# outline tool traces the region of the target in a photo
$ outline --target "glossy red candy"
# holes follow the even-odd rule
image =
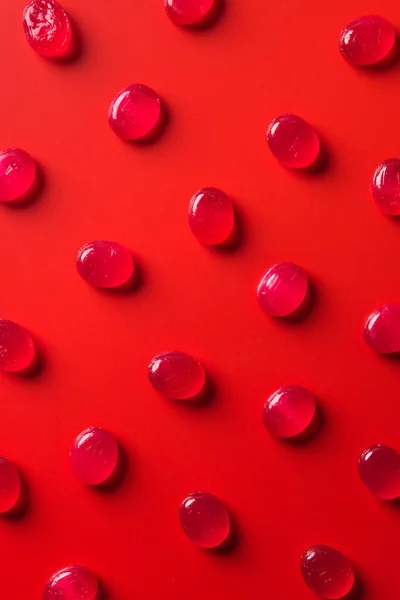
[[[74,565],[65,568],[53,574],[45,586],[42,595],[42,600],[98,600],[98,585],[97,578],[90,570],[83,566],[78,565]]]
[[[230,520],[228,512],[222,502],[214,495],[204,491],[197,491],[186,497],[181,504],[180,509],[180,523],[185,533],[191,541],[200,547],[205,548],[217,548],[226,541],[230,533]]]
[[[28,331],[19,325],[9,320],[0,319],[0,370],[11,372],[22,372],[30,368],[35,358],[35,347],[31,336]]]
[[[168,16],[174,24],[181,26],[190,26],[199,25],[205,22],[214,14],[217,7],[217,0],[164,0],[164,7]]]
[[[21,492],[21,482],[19,473],[15,465],[6,457],[0,456],[0,513],[6,513],[13,509],[18,502]]]
[[[119,452],[118,449],[118,444],[114,436],[106,430],[98,427],[89,427],[80,433],[74,441],[70,454],[71,467],[74,474],[82,483],[93,486],[105,483],[109,480],[115,471],[118,461]]]
[[[358,461],[358,470],[361,480],[371,493],[381,499],[390,500],[400,497],[400,454],[392,448],[381,444],[377,444],[364,449],[360,455]]]
[[[23,150],[18,148],[9,148],[0,152],[0,202],[18,202],[26,199],[35,187],[37,175],[36,164],[29,154]]]
[[[68,17],[61,5],[54,0],[32,0],[25,8],[23,12],[23,24],[26,37],[29,44],[37,53],[45,57],[56,58],[65,58],[69,56],[73,50],[73,36],[70,22]]]
[[[78,272],[83,279],[88,283],[96,287],[105,288],[118,288],[126,286],[133,281],[135,269],[133,256],[130,250],[117,242],[103,241],[98,241],[89,242],[82,246],[78,252],[76,259],[76,264]]]
[[[119,92],[110,105],[108,114],[108,118],[110,126],[116,135],[125,140],[139,141],[151,138],[158,132],[162,118],[162,113],[161,100],[154,90],[147,86],[142,84],[132,84]]]
[[[260,281],[257,292],[257,296],[259,304],[263,311],[269,315],[275,317],[288,317],[295,314],[303,305],[308,295],[309,285],[307,273],[300,267],[292,263],[278,263],[269,269]]]
[[[154,357],[149,365],[148,369],[149,379],[153,387],[165,397],[169,399],[182,400],[192,399],[199,395],[203,389],[205,384],[205,372],[201,363],[195,358],[183,352],[175,351],[171,351],[162,353]]]
[[[275,157],[286,167],[300,169],[311,167],[317,160],[320,154],[320,143],[319,138],[314,128],[301,118],[292,114],[284,114],[272,120],[267,131],[267,142],[270,150]]]
[[[264,405],[263,420],[265,427],[274,435],[281,438],[289,438],[297,436],[305,432],[312,422],[314,418],[316,410],[316,404],[314,396],[307,389],[294,385],[281,387],[268,398]]]
[[[353,587],[355,578],[353,568],[351,562],[339,551],[331,547],[323,545],[316,545],[308,549],[301,558],[301,572],[304,580],[308,587],[316,594],[324,599],[335,600],[343,598],[350,592]]]
[[[387,215],[396,216],[400,215],[400,159],[394,158],[383,161],[376,169],[373,178],[371,187],[374,200],[382,212]]]
[[[232,203],[230,199],[222,190],[210,187],[201,189],[194,194],[189,203],[188,218],[190,228],[197,240],[204,245],[215,245],[222,244],[228,240],[232,233],[234,225],[234,212]]]
[[[382,61],[392,53],[396,38],[395,30],[392,24],[383,17],[375,15],[369,15],[357,18],[348,24],[341,32],[339,44],[340,51],[346,60],[353,65],[362,66],[374,65]]]
[[[371,348],[378,353],[385,354],[395,354],[400,352],[400,303],[388,304],[378,308],[369,315],[364,326],[364,339]]]

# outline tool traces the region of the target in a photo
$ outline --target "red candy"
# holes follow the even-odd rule
[[[278,263],[271,268],[262,278],[258,286],[257,295],[258,301],[262,310],[272,317],[288,317],[294,314],[303,306],[308,294],[309,285],[307,273],[300,267],[292,263]]]
[[[118,444],[114,436],[106,430],[98,427],[89,427],[80,433],[74,441],[70,454],[71,467],[74,474],[82,483],[93,486],[105,483],[109,480],[115,471],[118,461],[119,452],[118,449]]]
[[[37,53],[45,57],[58,58],[64,58],[69,56],[73,50],[73,39],[71,25],[68,17],[61,5],[54,0],[32,0],[25,8],[23,12],[23,24],[26,37],[29,44]]]
[[[9,320],[0,319],[0,370],[11,372],[22,372],[31,367],[35,357],[35,348],[33,340],[28,331],[19,325]]]
[[[164,0],[164,7],[168,16],[174,24],[181,26],[190,26],[202,24],[206,21],[214,14],[217,4],[217,0]]]
[[[396,216],[400,215],[400,159],[393,158],[383,161],[376,169],[374,174],[371,187],[373,198],[382,212],[387,215]]]
[[[397,451],[385,445],[378,444],[369,447],[363,450],[358,459],[358,470],[361,480],[371,493],[381,499],[390,500],[400,497],[400,456]]]
[[[5,457],[1,456],[0,459],[0,513],[6,513],[13,509],[19,500],[21,492],[21,482],[19,472],[13,463]]]
[[[141,84],[133,84],[121,90],[111,103],[108,114],[108,118],[110,126],[117,136],[125,140],[142,140],[151,138],[158,132],[162,117],[162,111],[160,98],[152,89],[145,85]]]
[[[188,538],[198,546],[204,548],[217,548],[226,541],[230,533],[230,520],[228,512],[222,502],[216,497],[210,493],[203,491],[197,491],[186,497],[181,504],[179,513],[181,526]]]
[[[264,405],[263,420],[265,427],[274,435],[281,438],[289,438],[297,436],[304,432],[310,425],[314,418],[316,410],[316,404],[314,396],[307,390],[299,386],[292,385],[282,387],[272,394],[267,400]]]
[[[385,305],[377,309],[369,315],[364,327],[364,339],[370,347],[378,353],[385,354],[392,354],[400,352],[400,303],[394,303]]]
[[[149,378],[153,387],[165,397],[169,399],[182,400],[192,399],[200,394],[204,387],[205,383],[205,372],[203,367],[197,359],[183,352],[175,351],[160,354],[154,357],[148,367]]]
[[[84,566],[74,565],[65,568],[53,574],[45,586],[42,595],[42,600],[98,600],[98,584],[97,579],[93,573]]]
[[[105,288],[118,288],[126,286],[133,281],[135,269],[134,261],[131,251],[124,246],[116,242],[102,241],[95,241],[84,244],[78,252],[76,259],[76,264],[78,272],[83,279],[88,283],[96,287]]]
[[[37,174],[36,164],[29,154],[23,150],[18,148],[9,148],[0,152],[0,202],[17,202],[26,199],[35,186]]]
[[[292,114],[284,114],[272,120],[267,131],[267,142],[270,150],[275,157],[285,166],[291,168],[302,169],[312,166],[316,161],[320,153],[320,142],[316,131],[306,122],[302,118]]]
[[[380,62],[390,55],[395,43],[396,36],[394,28],[391,23],[382,17],[374,15],[372,16],[362,16],[349,23],[341,32],[339,44],[340,51],[346,60],[353,65],[362,66],[374,65]]]
[[[323,545],[317,545],[308,549],[301,558],[301,572],[306,585],[315,593],[322,598],[330,600],[336,600],[342,598],[348,594],[353,587],[355,578],[353,568],[351,563],[345,556],[335,549],[331,547]]]
[[[217,245],[226,242],[232,233],[234,225],[234,212],[232,202],[224,192],[216,188],[210,187],[201,189],[194,194],[189,203],[188,218],[190,229],[199,242],[205,245]]]

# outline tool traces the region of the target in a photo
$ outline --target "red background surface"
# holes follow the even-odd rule
[[[369,311],[387,301],[399,300],[398,252],[400,235],[399,224],[381,215],[370,198],[369,183],[376,164],[399,153],[400,65],[384,71],[356,70],[343,61],[336,48],[341,27],[358,15],[378,12],[400,27],[400,12],[394,0],[281,1],[229,0],[219,21],[206,32],[179,30],[165,16],[161,0],[65,0],[64,6],[79,26],[84,46],[79,60],[63,66],[40,58],[26,45],[21,25],[22,2],[9,0],[0,4],[0,53],[1,59],[0,146],[22,146],[38,160],[45,173],[45,188],[35,204],[22,210],[0,207],[0,314],[30,328],[43,350],[46,368],[32,380],[3,375],[1,387],[0,451],[14,460],[29,483],[31,502],[24,519],[0,521],[0,596],[9,599],[39,598],[49,574],[70,563],[85,563],[105,582],[110,600],[146,599],[263,598],[307,600],[313,596],[300,579],[299,556],[311,543],[326,543],[339,548],[353,560],[363,581],[365,600],[396,600],[399,594],[398,563],[400,516],[398,507],[375,500],[360,483],[356,470],[357,455],[368,444],[382,442],[399,448],[399,363],[374,356],[361,339],[362,324]],[[111,494],[84,488],[70,474],[68,454],[74,435],[89,425],[105,426],[116,434],[130,459],[124,483]],[[144,146],[127,145],[114,136],[107,124],[107,105],[119,89],[133,82],[147,83],[162,95],[171,115],[168,127],[156,143]],[[265,317],[257,307],[255,291],[259,278],[269,266],[280,260],[295,261],[308,270],[317,288],[317,301],[311,315],[299,324],[286,324]],[[277,442],[262,428],[261,415],[264,399],[281,384],[304,384],[318,396],[326,420],[317,438],[304,445]],[[215,382],[216,394],[210,405],[195,408],[166,401],[150,389],[146,366],[154,354],[169,349],[183,349],[201,358]],[[239,525],[240,541],[232,553],[221,556],[199,550],[188,541],[179,528],[178,507],[183,496],[198,488],[208,489],[225,501]],[[120,241],[132,249],[142,266],[143,284],[135,293],[114,295],[93,290],[77,276],[73,257],[82,243],[98,238]],[[330,162],[321,174],[301,175],[282,169],[268,153],[264,133],[271,118],[287,110],[299,114],[316,126],[327,148]],[[243,222],[243,243],[231,253],[206,250],[195,241],[187,227],[187,204],[193,192],[205,185],[221,186],[234,200]]]

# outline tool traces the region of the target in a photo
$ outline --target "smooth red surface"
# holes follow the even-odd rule
[[[383,213],[392,216],[400,216],[400,159],[393,158],[385,160],[379,164],[374,173],[371,186],[373,197],[378,206]]]
[[[362,66],[373,65],[382,61],[391,53],[395,43],[396,35],[393,25],[386,19],[377,15],[368,15],[357,18],[344,27],[340,35],[339,46],[341,52],[345,59],[353,65]]]
[[[381,354],[396,355],[400,352],[400,303],[394,303],[385,305],[376,309],[369,315],[364,326],[364,338],[367,344],[376,352]]]
[[[9,148],[0,152],[0,202],[11,202],[20,201],[26,199],[34,188],[37,176],[36,165],[31,156],[23,150],[18,148]]]
[[[75,439],[70,452],[71,469],[75,476],[83,483],[87,485],[99,485],[108,481],[115,471],[118,461],[118,444],[114,436],[108,431],[103,428],[95,427],[89,427],[81,432]]]
[[[291,114],[283,114],[273,119],[270,124],[267,131],[267,142],[270,150],[275,157],[285,166],[291,168],[304,169],[312,166],[316,161],[320,153],[320,142],[317,134],[313,127],[301,117]]]
[[[174,24],[182,26],[193,26],[201,24],[206,20],[215,9],[220,0],[164,0],[164,7],[167,14]]]
[[[105,288],[119,288],[126,285],[133,280],[134,276],[135,268],[133,256],[131,251],[120,243],[101,240],[97,240],[83,245],[78,252],[76,258],[76,266],[79,274],[86,282],[96,287]]]
[[[26,371],[33,363],[35,356],[35,346],[32,338],[29,332],[22,326],[12,321],[5,319],[0,319],[0,370],[4,371],[17,373]]]
[[[125,88],[118,93],[111,103],[108,114],[108,118],[111,129],[120,137],[125,140],[142,140],[152,136],[158,130],[161,118],[161,102],[159,97],[154,90],[146,85],[135,83]]]
[[[23,25],[27,41],[32,48],[40,55],[49,58],[65,58],[69,56],[73,49],[73,37],[71,25],[68,17],[63,7],[55,0],[33,0],[23,9]]]
[[[16,466],[7,458],[3,456],[0,456],[0,513],[6,513],[13,509],[18,502],[21,492],[21,482],[19,473]]]
[[[148,368],[149,381],[154,388],[160,393],[167,398],[177,400],[184,400],[193,399],[201,393],[204,387],[206,378],[204,368],[198,359],[184,352],[178,351],[168,351],[156,355],[151,361]]]
[[[230,531],[230,520],[227,509],[221,501],[214,495],[208,492],[202,491],[198,491],[189,495],[182,501],[179,512],[180,522],[183,530],[190,540],[200,547],[205,548],[217,548],[227,541]]]
[[[275,317],[288,317],[296,313],[303,305],[308,295],[309,285],[307,274],[302,267],[292,263],[278,263],[270,268],[261,279],[257,289],[257,299],[262,310],[268,315]]]
[[[382,444],[376,444],[376,445],[365,448],[360,455],[358,459],[358,471],[361,479],[367,488],[377,497],[387,500],[391,500],[400,497],[400,455],[397,450]]]
[[[351,68],[337,50],[341,27],[357,16],[378,11],[375,0],[261,2],[257,0],[229,0],[215,25],[200,32],[177,28],[166,17],[162,0],[134,1],[64,0],[64,6],[82,33],[82,55],[76,62],[57,64],[39,58],[27,45],[21,26],[21,2],[0,1],[0,53],[4,58],[0,102],[1,148],[16,146],[28,149],[45,171],[43,190],[37,201],[20,211],[0,204],[0,314],[28,327],[44,352],[43,369],[32,379],[1,375],[0,453],[12,457],[29,483],[31,504],[21,520],[0,519],[0,598],[15,600],[37,599],[49,575],[67,564],[85,564],[106,584],[111,600],[205,600],[260,598],[311,600],[315,598],[302,581],[298,561],[306,548],[319,542],[331,545],[352,559],[362,580],[365,600],[399,600],[398,559],[400,516],[398,507],[378,501],[361,485],[356,468],[360,451],[377,440],[399,448],[399,363],[376,355],[363,341],[362,328],[371,309],[400,299],[399,224],[380,215],[371,198],[370,183],[375,167],[385,158],[399,153],[398,119],[400,102],[400,63],[382,71]],[[119,142],[107,124],[107,108],[116,91],[132,80],[145,81],[167,99],[170,117],[165,133],[152,144],[138,146]],[[108,494],[85,488],[74,478],[69,466],[70,441],[91,422],[114,432],[127,454],[127,474],[119,487]],[[134,294],[103,294],[83,283],[75,271],[75,253],[85,240],[123,240],[143,266],[143,283]],[[260,414],[266,395],[288,381],[304,386],[317,396],[324,418],[319,434],[308,444],[282,444],[266,433]],[[155,353],[177,347],[201,358],[214,384],[214,398],[202,406],[163,401],[149,385],[146,365]],[[218,555],[200,551],[185,538],[179,525],[178,506],[190,490],[207,489],[225,501],[238,527],[238,543],[229,554]],[[244,234],[235,251],[212,252],[195,242],[187,223],[188,200],[204,183],[222,188],[239,208]],[[292,324],[266,317],[258,307],[255,291],[261,275],[269,265],[288,260],[303,266],[315,286],[316,303],[305,319]],[[268,151],[264,133],[271,118],[286,111],[301,115],[323,135],[329,159],[324,170],[312,174],[285,170]],[[394,0],[381,0],[379,10],[400,30],[399,6]]]
[[[315,545],[307,550],[303,555],[301,561],[301,571],[305,582],[310,588],[315,593],[320,597],[331,600],[335,600],[343,598],[349,594],[353,587],[355,579],[352,565],[348,558],[339,551],[334,548],[324,545]]]
[[[42,595],[42,600],[99,600],[98,591],[98,585],[97,580],[93,573],[86,567],[79,565],[75,565],[61,569],[53,574],[45,586]]]
[[[298,435],[304,432],[311,424],[314,418],[316,409],[316,404],[314,396],[307,389],[294,385],[286,385],[275,391],[266,401],[264,405],[263,416],[263,421],[266,428],[275,436],[285,438],[290,438]]]
[[[205,245],[217,245],[225,243],[231,235],[234,225],[234,212],[232,203],[230,199],[223,191],[216,188],[202,188],[193,195],[189,203],[188,214],[188,220],[190,229],[199,242]]]

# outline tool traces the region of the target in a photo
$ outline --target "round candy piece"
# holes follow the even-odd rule
[[[37,53],[44,57],[57,58],[65,58],[69,56],[73,50],[73,36],[70,22],[68,17],[61,5],[54,0],[33,0],[24,8],[23,15],[23,24],[26,37],[29,44]]]
[[[270,150],[275,157],[285,166],[291,168],[302,169],[312,166],[316,161],[320,153],[320,143],[319,138],[314,128],[301,118],[292,114],[284,114],[273,119],[268,128],[267,133],[267,142]]]
[[[226,242],[232,233],[234,225],[234,212],[232,203],[230,199],[223,191],[212,187],[201,189],[194,194],[189,203],[188,218],[190,229],[199,242],[205,245],[217,245]]]
[[[269,269],[260,281],[257,292],[258,301],[262,310],[272,317],[288,317],[297,312],[307,298],[309,285],[307,273],[300,267],[292,263],[278,263]]]
[[[74,565],[65,568],[53,574],[46,584],[43,591],[42,600],[98,600],[98,584],[97,579],[93,573],[86,567],[78,565]]]
[[[133,280],[135,269],[134,260],[131,251],[124,246],[116,242],[104,241],[89,242],[82,246],[78,252],[76,259],[76,264],[78,272],[83,279],[88,283],[96,287],[105,288],[119,288],[127,285]]]
[[[217,548],[227,540],[230,532],[230,520],[229,515],[225,506],[217,497],[210,493],[203,491],[197,491],[186,497],[181,504],[180,509],[180,522],[183,529],[188,538],[198,546],[204,548]]]
[[[361,480],[371,493],[381,499],[390,500],[400,497],[400,454],[389,446],[378,444],[365,448],[358,458],[358,470]]]
[[[367,344],[376,352],[382,354],[394,354],[400,352],[400,303],[388,304],[378,308],[369,315],[364,326],[364,338]]]
[[[0,152],[0,202],[14,202],[24,200],[28,197],[35,185],[36,181],[37,172],[35,163],[31,156],[23,150],[18,148],[9,148]]]
[[[172,351],[162,353],[154,357],[150,363],[148,369],[150,384],[167,399],[184,400],[191,399],[197,396],[203,390],[205,383],[205,372],[203,366],[197,359],[190,355],[179,351]]]
[[[164,0],[164,5],[166,13],[173,23],[180,26],[190,26],[199,25],[205,22],[213,15],[217,5],[217,0]]]
[[[372,194],[376,203],[382,212],[387,215],[396,216],[400,215],[400,159],[393,158],[383,161],[376,169],[372,181]]]
[[[21,493],[21,482],[19,473],[15,465],[6,457],[0,456],[0,513],[6,513],[13,509],[19,500]]]
[[[302,434],[310,425],[314,418],[316,410],[316,404],[314,396],[306,389],[302,387],[294,385],[290,385],[281,387],[268,398],[264,405],[263,420],[265,427],[274,435],[281,438],[291,438]]]
[[[160,99],[156,92],[146,85],[140,84],[133,84],[120,91],[111,103],[108,114],[108,118],[110,126],[115,133],[121,138],[125,140],[142,140],[151,138],[157,133],[161,120],[162,112]]]
[[[331,547],[323,545],[315,545],[308,549],[303,555],[301,561],[301,572],[306,585],[315,593],[324,599],[333,600],[341,599],[350,592],[354,584],[354,571],[351,562],[341,553],[337,550]]]
[[[11,372],[22,372],[31,367],[35,357],[35,347],[31,336],[28,331],[19,325],[9,320],[0,319],[0,370]]]
[[[340,51],[346,60],[353,65],[362,66],[374,65],[380,62],[389,56],[394,47],[396,36],[394,28],[392,24],[384,18],[376,15],[358,17],[348,24],[342,31],[340,36],[339,47]]]
[[[80,481],[86,485],[94,486],[106,483],[114,473],[118,462],[119,451],[118,450],[118,444],[114,436],[106,430],[99,427],[89,427],[80,433],[74,441],[70,454],[71,468],[74,474]]]

